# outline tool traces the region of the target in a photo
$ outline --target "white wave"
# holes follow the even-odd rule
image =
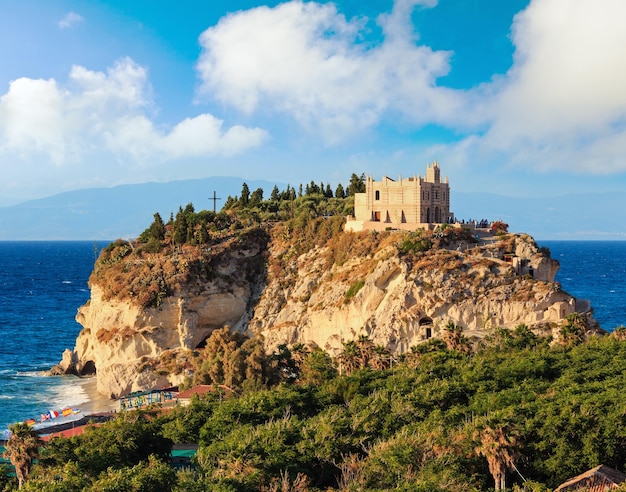
[[[41,371],[19,371],[14,375],[21,377],[44,377],[44,373]]]
[[[65,284],[70,284],[73,282],[68,280],[63,280],[62,283]]]
[[[49,400],[54,409],[60,409],[77,406],[88,402],[89,398],[84,386],[84,382],[77,378],[73,378],[49,388]]]

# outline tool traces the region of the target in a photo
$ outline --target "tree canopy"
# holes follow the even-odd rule
[[[444,344],[434,340],[392,359],[364,336],[345,346],[342,356],[335,361],[319,350],[282,346],[270,355],[259,351],[255,357],[264,368],[265,379],[231,394],[216,392],[162,414],[125,413],[109,423],[69,439],[55,439],[45,446],[23,489],[29,490],[146,490],[186,490],[280,490],[343,490],[376,491],[384,490],[463,491],[518,489],[544,491],[600,463],[622,470],[626,462],[626,415],[621,394],[626,380],[626,343],[619,334],[599,337],[574,345],[553,344],[521,325],[514,330],[497,329],[470,353],[459,340],[456,327],[448,326],[449,338]],[[194,471],[174,472],[167,464],[170,443],[199,442]],[[236,344],[225,358],[238,358]],[[212,381],[226,381],[226,375],[217,376]]]

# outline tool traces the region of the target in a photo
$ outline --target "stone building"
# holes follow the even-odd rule
[[[412,230],[419,228],[428,228],[434,224],[453,222],[453,215],[450,211],[450,189],[447,176],[442,182],[439,165],[436,161],[427,165],[425,179],[419,175],[407,178],[400,178],[396,181],[386,176],[380,181],[374,181],[371,176],[366,179],[366,193],[356,193],[354,206],[355,212],[354,218],[347,220],[346,230],[358,231],[363,230],[383,230],[388,228]]]

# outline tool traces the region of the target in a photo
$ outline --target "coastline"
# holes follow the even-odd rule
[[[80,389],[80,399],[77,403],[65,405],[61,405],[63,408],[55,408],[59,413],[65,408],[70,408],[77,412],[67,416],[60,416],[44,421],[37,422],[33,427],[41,434],[44,435],[51,432],[55,432],[86,423],[88,421],[101,421],[108,420],[118,409],[118,401],[109,399],[97,392],[97,381],[95,377],[81,378],[70,385]]]
[[[102,394],[98,393],[96,377],[90,377],[81,380],[80,384],[87,397],[86,401],[75,406],[76,408],[80,409],[79,415],[88,415],[96,413],[113,412],[118,410],[119,404],[117,400],[112,400]]]

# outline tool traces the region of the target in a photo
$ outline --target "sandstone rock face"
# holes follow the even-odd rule
[[[159,307],[142,308],[128,300],[109,299],[99,285],[91,285],[91,300],[78,310],[77,320],[84,328],[78,336],[74,350],[65,352],[56,373],[97,374],[98,391],[113,398],[132,392],[181,383],[186,374],[154,370],[151,362],[172,354],[179,354],[199,348],[213,330],[227,325],[236,330],[262,335],[270,352],[279,344],[314,344],[337,356],[344,342],[366,335],[374,342],[397,352],[403,352],[432,336],[440,336],[448,320],[460,325],[468,336],[481,336],[496,327],[513,327],[523,323],[534,329],[550,330],[576,309],[578,301],[553,282],[559,264],[539,251],[531,237],[511,235],[507,241],[486,241],[475,247],[442,249],[415,256],[400,254],[393,242],[367,256],[353,256],[343,263],[327,266],[325,249],[316,248],[301,255],[291,255],[286,272],[256,277],[244,272],[240,261],[266,261],[267,251],[244,245],[230,253],[218,264],[219,279],[202,285],[184,285],[169,295]],[[285,251],[270,243],[269,256],[285,255]]]
[[[236,248],[225,247],[215,263],[211,265],[214,280],[209,282],[194,282],[177,289],[163,300],[158,307],[143,308],[131,299],[120,300],[106,295],[101,285],[91,282],[91,298],[88,303],[79,308],[76,320],[84,327],[77,338],[74,351],[66,350],[60,364],[51,369],[50,374],[75,374],[79,375],[96,374],[98,392],[114,398],[136,391],[141,391],[178,384],[186,377],[184,372],[165,372],[157,366],[164,355],[190,352],[202,344],[214,329],[229,326],[233,329],[243,330],[253,292],[258,279],[247,267],[248,263],[262,257],[264,252],[259,246],[244,245]]]
[[[559,262],[543,256],[529,236],[517,236],[511,251],[519,264],[522,259],[526,273],[531,267],[534,279],[527,273],[522,277],[515,267],[502,259],[505,255],[504,246],[494,243],[465,251],[443,250],[429,257],[429,264],[412,264],[401,258],[392,246],[380,251],[371,259],[358,258],[320,274],[315,258],[321,256],[321,251],[315,250],[298,259],[294,281],[287,287],[275,282],[268,285],[256,307],[249,326],[252,331],[263,335],[267,346],[274,347],[282,343],[314,343],[334,355],[338,354],[344,342],[366,335],[376,344],[382,345],[395,352],[403,352],[432,336],[439,336],[449,320],[461,326],[468,336],[480,336],[497,327],[512,328],[523,323],[534,329],[547,330],[575,311],[576,300],[553,282]],[[363,284],[352,298],[345,295],[357,281]],[[371,266],[364,270],[366,262]]]
[[[165,386],[178,381],[168,379],[169,375],[160,375],[147,371],[139,372],[143,361],[159,358],[165,351],[178,349],[193,350],[205,340],[214,329],[227,325],[235,326],[246,312],[246,301],[251,293],[245,289],[237,289],[231,293],[220,293],[199,297],[188,297],[182,293],[171,297],[160,307],[143,310],[128,303],[114,300],[104,301],[99,287],[91,287],[91,301],[79,309],[76,319],[84,328],[78,336],[73,356],[75,373],[82,374],[88,373],[92,367],[97,368],[97,386],[100,393],[116,397],[135,391]],[[68,356],[64,355],[64,367]]]

